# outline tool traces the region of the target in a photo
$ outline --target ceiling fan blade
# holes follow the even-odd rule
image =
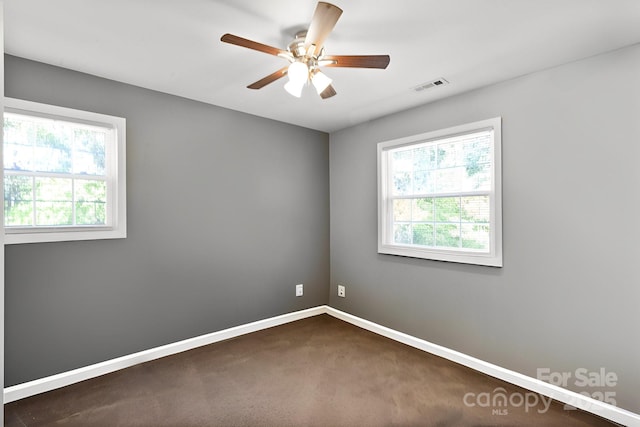
[[[284,50],[247,39],[227,33],[221,37],[221,41],[227,43],[247,48],[266,53],[271,55],[278,56],[287,56],[288,52]]]
[[[246,87],[252,89],[260,89],[265,86],[283,77],[287,74],[288,70],[288,66],[286,66],[273,73],[257,81]]]
[[[322,65],[329,67],[344,67],[367,68],[385,69],[388,65],[390,61],[389,55],[327,55],[320,58],[319,61]]]
[[[324,90],[324,91],[320,93],[320,95],[322,99],[326,99],[331,97],[337,94],[337,93],[334,88],[330,85]]]
[[[336,6],[325,2],[318,2],[308,30],[305,39],[305,47],[308,55],[312,55],[319,52],[324,44],[324,42],[333,29],[343,11]],[[314,44],[315,48],[312,53],[308,49]]]

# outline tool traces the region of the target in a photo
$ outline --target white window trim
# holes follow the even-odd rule
[[[109,165],[109,177],[117,177],[116,183],[110,182],[109,187],[112,191],[108,195],[108,203],[112,203],[112,215],[110,225],[104,226],[41,227],[5,228],[5,244],[13,244],[86,240],[111,239],[126,238],[127,234],[126,215],[126,122],[124,118],[23,100],[5,97],[5,111],[30,115],[42,114],[48,117],[56,116],[72,121],[85,122],[113,127],[116,133],[115,154],[111,157],[118,160]]]
[[[498,267],[503,267],[502,244],[502,215],[501,142],[501,117],[475,122],[393,140],[377,143],[378,198],[378,253],[426,259]],[[429,248],[410,245],[391,244],[391,214],[387,197],[390,190],[389,185],[389,179],[387,175],[389,162],[387,153],[390,149],[472,132],[490,129],[494,132],[494,142],[492,180],[492,187],[490,193],[491,206],[490,210],[491,230],[490,253],[482,253],[452,249]]]

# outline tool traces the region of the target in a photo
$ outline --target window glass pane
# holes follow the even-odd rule
[[[487,251],[490,249],[490,228],[489,224],[461,224],[462,242],[462,248],[469,249],[475,249]]]
[[[410,194],[412,189],[411,184],[411,172],[398,172],[393,174],[393,194],[398,195],[405,195]]]
[[[426,221],[433,221],[434,217],[434,199],[430,198],[423,198],[419,199],[414,199],[412,202],[412,220],[421,222]]]
[[[413,150],[413,171],[425,171],[432,170],[436,168],[436,148],[433,146],[423,146]]]
[[[436,246],[440,247],[451,248],[460,248],[460,224],[444,224],[438,223],[435,225],[436,229]]]
[[[34,147],[20,144],[4,143],[4,164],[5,170],[24,171],[33,169],[33,148]]]
[[[466,168],[466,175],[461,183],[461,191],[491,191],[491,164],[477,164],[470,172],[470,168]]]
[[[413,244],[417,245],[428,246],[434,246],[435,241],[434,228],[434,224],[428,224],[418,223],[413,225]]]
[[[56,122],[52,120],[46,121],[34,121],[33,126],[35,126],[34,165],[36,171],[47,172],[72,173],[72,152],[73,130],[69,124],[61,122]]]
[[[75,202],[76,224],[81,225],[100,225],[106,224],[106,182],[93,180],[75,180]]]
[[[106,139],[107,129],[101,130],[77,128],[76,127],[74,135],[75,139],[73,158],[73,172],[77,174],[104,175],[105,171],[106,147]]]
[[[72,195],[72,180],[61,178],[35,177],[35,183],[36,187],[35,191],[36,195],[36,225],[72,225],[72,214],[73,210]]]
[[[465,165],[473,170],[473,166],[480,163],[491,163],[491,136],[487,133],[484,134],[471,136],[470,138],[463,143],[463,149],[465,160]]]
[[[464,167],[451,167],[453,168],[438,169],[436,172],[436,192],[445,193],[458,192],[462,190],[464,180],[466,179],[466,172]]]
[[[470,197],[461,197],[461,218],[463,222],[480,223],[484,223],[489,222],[490,216],[490,203],[489,196],[474,196]]]
[[[412,188],[411,180],[412,162],[411,164],[412,154],[410,150],[395,150],[392,154],[392,160],[393,194],[402,195],[410,194]]]
[[[6,176],[4,182],[4,204],[5,224],[8,226],[29,226],[33,224],[33,205],[32,201],[33,193],[33,181],[31,177],[19,176]]]
[[[395,222],[402,221],[411,221],[411,199],[400,199],[393,201],[393,219]]]
[[[411,244],[411,224],[394,224],[394,243],[403,244]]]
[[[436,221],[441,222],[460,222],[460,198],[456,197],[452,197],[450,198],[439,198],[435,199],[435,215]]]
[[[420,194],[433,193],[435,190],[435,176],[436,172],[432,171],[418,171],[413,173],[413,194]]]
[[[491,145],[491,140],[488,134],[474,137],[462,144],[464,155],[464,163],[466,171],[466,179],[462,190],[490,190],[490,185]]]
[[[9,113],[5,113],[4,122],[4,168],[10,170],[32,170],[33,166],[32,162],[33,156],[33,142],[34,138],[29,135],[35,133],[35,128],[22,120],[22,116],[18,116]]]
[[[412,169],[412,150],[404,149],[400,149],[398,150],[394,150],[392,155],[393,163],[393,172],[406,171],[410,172]]]
[[[459,142],[450,142],[437,145],[437,168],[448,168],[465,165],[465,159],[463,147]]]

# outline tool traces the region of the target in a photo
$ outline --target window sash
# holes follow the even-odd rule
[[[442,195],[390,196],[385,204],[387,221],[386,228],[386,236],[385,240],[386,244],[391,245],[422,248],[432,250],[438,250],[462,252],[490,254],[495,243],[493,242],[492,233],[490,233],[486,249],[480,248],[464,247],[464,240],[462,236],[463,226],[488,226],[490,231],[494,225],[491,220],[493,217],[494,206],[492,193],[487,191],[477,191],[475,192],[447,193]],[[461,206],[457,221],[451,220],[438,220],[436,213],[437,199],[453,199],[476,198],[478,197],[487,197],[489,206],[488,219],[484,221],[468,221],[463,220],[463,211]],[[434,200],[433,207],[433,219],[415,220],[411,219],[407,220],[395,220],[394,213],[394,201],[415,201],[429,199]],[[433,225],[434,243],[430,245],[413,243],[413,238],[411,243],[395,241],[393,230],[397,224],[404,224],[412,226],[416,224]],[[454,224],[460,226],[460,236],[458,247],[439,245],[437,243],[437,225]]]
[[[113,229],[113,213],[109,202],[113,188],[113,181],[107,176],[101,176],[74,174],[56,173],[44,173],[25,171],[5,171],[5,181],[8,177],[17,176],[23,176],[31,179],[31,195],[30,199],[22,201],[31,203],[31,225],[26,225],[22,224],[16,225],[6,224],[7,216],[5,214],[5,233],[15,234],[17,233],[64,229],[68,230],[77,227],[81,227],[85,229],[93,228],[105,230],[109,230]],[[35,180],[38,178],[59,178],[69,180],[71,184],[71,199],[49,200],[39,200],[36,194],[36,187]],[[39,201],[41,203],[48,202],[71,203],[72,224],[52,224],[44,225],[38,224],[37,218]],[[85,224],[78,223],[77,210],[78,203],[103,203],[105,206],[105,223]],[[87,181],[104,182],[107,199],[103,202],[97,200],[79,201],[76,192],[78,181]]]

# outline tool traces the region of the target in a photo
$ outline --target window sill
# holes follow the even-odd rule
[[[118,239],[127,238],[126,229],[122,227],[116,229],[112,228],[105,227],[96,229],[76,228],[54,229],[33,231],[13,230],[5,230],[5,245],[15,244],[38,243],[52,242],[69,241],[99,240],[106,239]]]
[[[436,249],[406,246],[386,245],[379,244],[378,249],[378,253],[382,254],[432,260],[495,267],[502,267],[502,256],[499,254],[475,253],[471,251],[466,252],[442,250]]]

